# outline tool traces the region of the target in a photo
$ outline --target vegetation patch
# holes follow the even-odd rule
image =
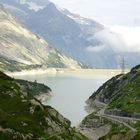
[[[66,119],[54,109],[49,106],[45,106],[43,105],[36,99],[32,96],[38,94],[40,90],[44,92],[44,91],[51,90],[43,85],[41,85],[36,83],[32,83],[24,81],[19,80],[15,80],[7,76],[1,72],[0,73],[0,139],[3,140],[57,140],[63,140],[61,139],[70,140],[89,140],[85,136],[78,132],[73,128],[70,126],[70,122]],[[32,88],[31,89],[28,87],[32,86]],[[28,92],[26,91],[29,90]],[[36,92],[34,91],[37,90]]]

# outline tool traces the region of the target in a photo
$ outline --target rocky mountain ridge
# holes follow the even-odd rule
[[[68,56],[79,62],[81,62],[88,66],[96,68],[116,68],[120,67],[120,62],[123,57],[128,63],[127,67],[131,68],[139,64],[139,56],[140,56],[138,51],[136,52],[128,51],[127,48],[128,47],[123,40],[121,35],[111,30],[110,27],[103,26],[103,25],[91,19],[88,19],[72,13],[65,9],[61,8],[54,4],[49,1],[41,0],[37,1],[31,0],[27,2],[21,3],[14,0],[11,3],[10,0],[0,0],[1,2],[5,4],[6,8],[24,25],[29,29],[43,37],[48,42],[54,47],[67,56]]]
[[[60,68],[79,68],[81,67],[79,63],[78,63],[72,59],[67,57],[56,50],[49,45],[44,39],[37,35],[29,31],[23,26],[19,23],[17,21],[1,4],[0,7],[0,33],[1,31],[0,38],[0,65],[0,69],[6,71],[18,71],[36,68],[40,68],[44,67],[45,68],[49,67]]]

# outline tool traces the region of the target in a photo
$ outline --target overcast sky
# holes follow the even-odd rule
[[[72,12],[77,13],[85,17],[88,17],[98,21],[103,24],[108,25],[114,25],[133,26],[140,26],[140,0],[50,0],[55,3],[59,6],[67,9],[71,11]]]

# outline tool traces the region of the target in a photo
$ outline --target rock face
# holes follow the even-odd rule
[[[28,19],[22,24],[25,24],[28,28],[44,37],[47,40],[60,51],[68,56],[69,56],[79,61],[87,63],[88,65],[91,60],[91,65],[93,60],[88,58],[93,54],[87,53],[89,52],[85,49],[90,46],[95,45],[99,42],[96,40],[92,42],[88,40],[89,36],[95,32],[100,31],[103,27],[99,24],[91,20],[85,19],[79,16],[74,15],[69,12],[61,10],[58,8],[52,3],[51,3],[48,5],[43,9],[30,15]],[[76,22],[73,18],[77,18]],[[83,23],[81,25],[81,23],[83,19]],[[79,24],[77,20],[79,20]]]
[[[31,91],[30,94],[26,91],[26,86],[23,91],[23,87],[26,84],[22,84],[22,88],[18,83],[17,81],[11,78],[0,72],[0,139],[3,140],[56,140],[86,140],[88,139],[69,125],[71,125],[70,121],[65,118],[60,114],[56,110],[49,106],[43,106],[37,99],[32,96]]]
[[[45,4],[44,8],[37,11],[29,9],[29,5],[27,3],[23,4],[22,5],[17,2],[13,4],[3,0],[1,0],[12,14],[17,17],[20,22],[24,24],[27,28],[43,37],[44,38],[57,49],[61,52],[79,62],[81,62],[85,64],[90,67],[116,67],[117,63],[116,58],[113,51],[109,48],[101,53],[96,51],[95,52],[91,51],[90,50],[90,49],[95,47],[95,51],[98,45],[99,47],[103,45],[103,43],[95,37],[95,33],[102,31],[104,28],[104,26],[100,24],[93,20],[81,17],[81,16],[71,13],[67,10],[58,8],[57,6],[50,2],[46,4]],[[38,2],[31,0],[29,1],[35,3],[38,5],[39,6],[43,6]],[[107,59],[111,57],[112,58],[109,62]]]
[[[109,125],[112,127],[111,128],[107,134],[104,130],[104,133],[101,133],[103,135],[98,135],[99,140],[121,140],[125,139],[130,140],[139,140],[140,136],[139,129],[140,131],[140,107],[139,109],[140,102],[140,98],[139,94],[140,88],[139,84],[140,82],[140,65],[138,65],[129,72],[129,73],[116,76],[111,79],[105,83],[88,99],[87,104],[87,108],[92,110],[90,111],[92,111],[91,115],[87,116],[83,121],[81,124],[81,129],[85,129],[86,130],[90,128],[91,129],[97,130],[103,126]],[[102,132],[102,129],[100,131]]]
[[[120,65],[120,57],[123,56],[128,63],[128,67],[132,67],[139,64],[140,54],[139,52],[130,52],[125,49],[123,51],[119,50],[120,46],[123,48],[127,47],[124,42],[118,34],[113,32],[108,28],[105,27],[99,23],[93,20],[82,17],[78,15],[72,13],[65,9],[61,9],[52,3],[47,0],[25,0],[26,2],[19,3],[19,1],[13,0],[11,3],[11,0],[0,0],[0,1],[4,3],[7,9],[22,23],[29,29],[36,33],[40,35],[61,52],[70,57],[91,67],[104,68],[118,68]],[[114,41],[112,44],[112,39]]]
[[[60,53],[54,49],[45,41],[40,37],[39,36],[32,33],[26,29],[20,24],[18,23],[14,17],[12,17],[10,13],[6,11],[4,7],[1,4],[0,7],[0,56],[0,68],[1,70],[14,71],[20,71],[24,69],[29,69],[46,67],[63,68],[80,68],[80,64],[73,60]]]

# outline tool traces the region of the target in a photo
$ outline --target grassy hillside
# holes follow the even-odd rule
[[[94,112],[90,114],[92,115],[87,116],[82,123],[81,127],[86,127],[86,128],[90,125],[92,130],[95,123],[95,116],[99,116],[96,119],[97,122],[101,122],[99,121],[102,120],[102,122],[100,126],[94,128],[95,130],[99,127],[100,129],[102,126],[109,125],[111,126],[111,128],[107,134],[103,133],[102,134],[100,138],[100,140],[139,140],[140,138],[140,65],[139,65],[134,68],[128,73],[123,75],[123,74],[116,76],[109,80],[105,83],[94,93],[92,95],[87,101],[88,107],[86,108],[90,109]],[[111,120],[111,124],[109,123]]]
[[[89,100],[94,101],[98,96],[98,98],[100,101],[108,104],[108,109],[113,109],[113,108],[121,110],[125,112],[129,112],[131,113],[135,112],[140,113],[140,107],[139,109],[140,101],[140,85],[139,87],[140,81],[140,66],[136,66],[138,67],[133,68],[130,73],[129,73],[125,75],[119,75],[106,82],[103,86],[100,87],[98,91],[93,94],[89,99]]]
[[[70,121],[66,119],[54,109],[49,106],[45,106],[41,104],[38,100],[34,98],[31,94],[34,94],[34,88],[28,93],[26,90],[22,90],[24,85],[26,87],[23,89],[27,89],[29,83],[25,81],[16,81],[13,79],[0,72],[0,139],[3,140],[56,140],[63,140],[61,139],[70,140],[87,140],[87,138],[78,132],[73,128],[69,125],[71,125]],[[41,86],[41,90],[45,91],[44,90],[48,89],[48,87],[44,88],[44,86]],[[33,82],[33,88],[34,84],[38,84]]]

